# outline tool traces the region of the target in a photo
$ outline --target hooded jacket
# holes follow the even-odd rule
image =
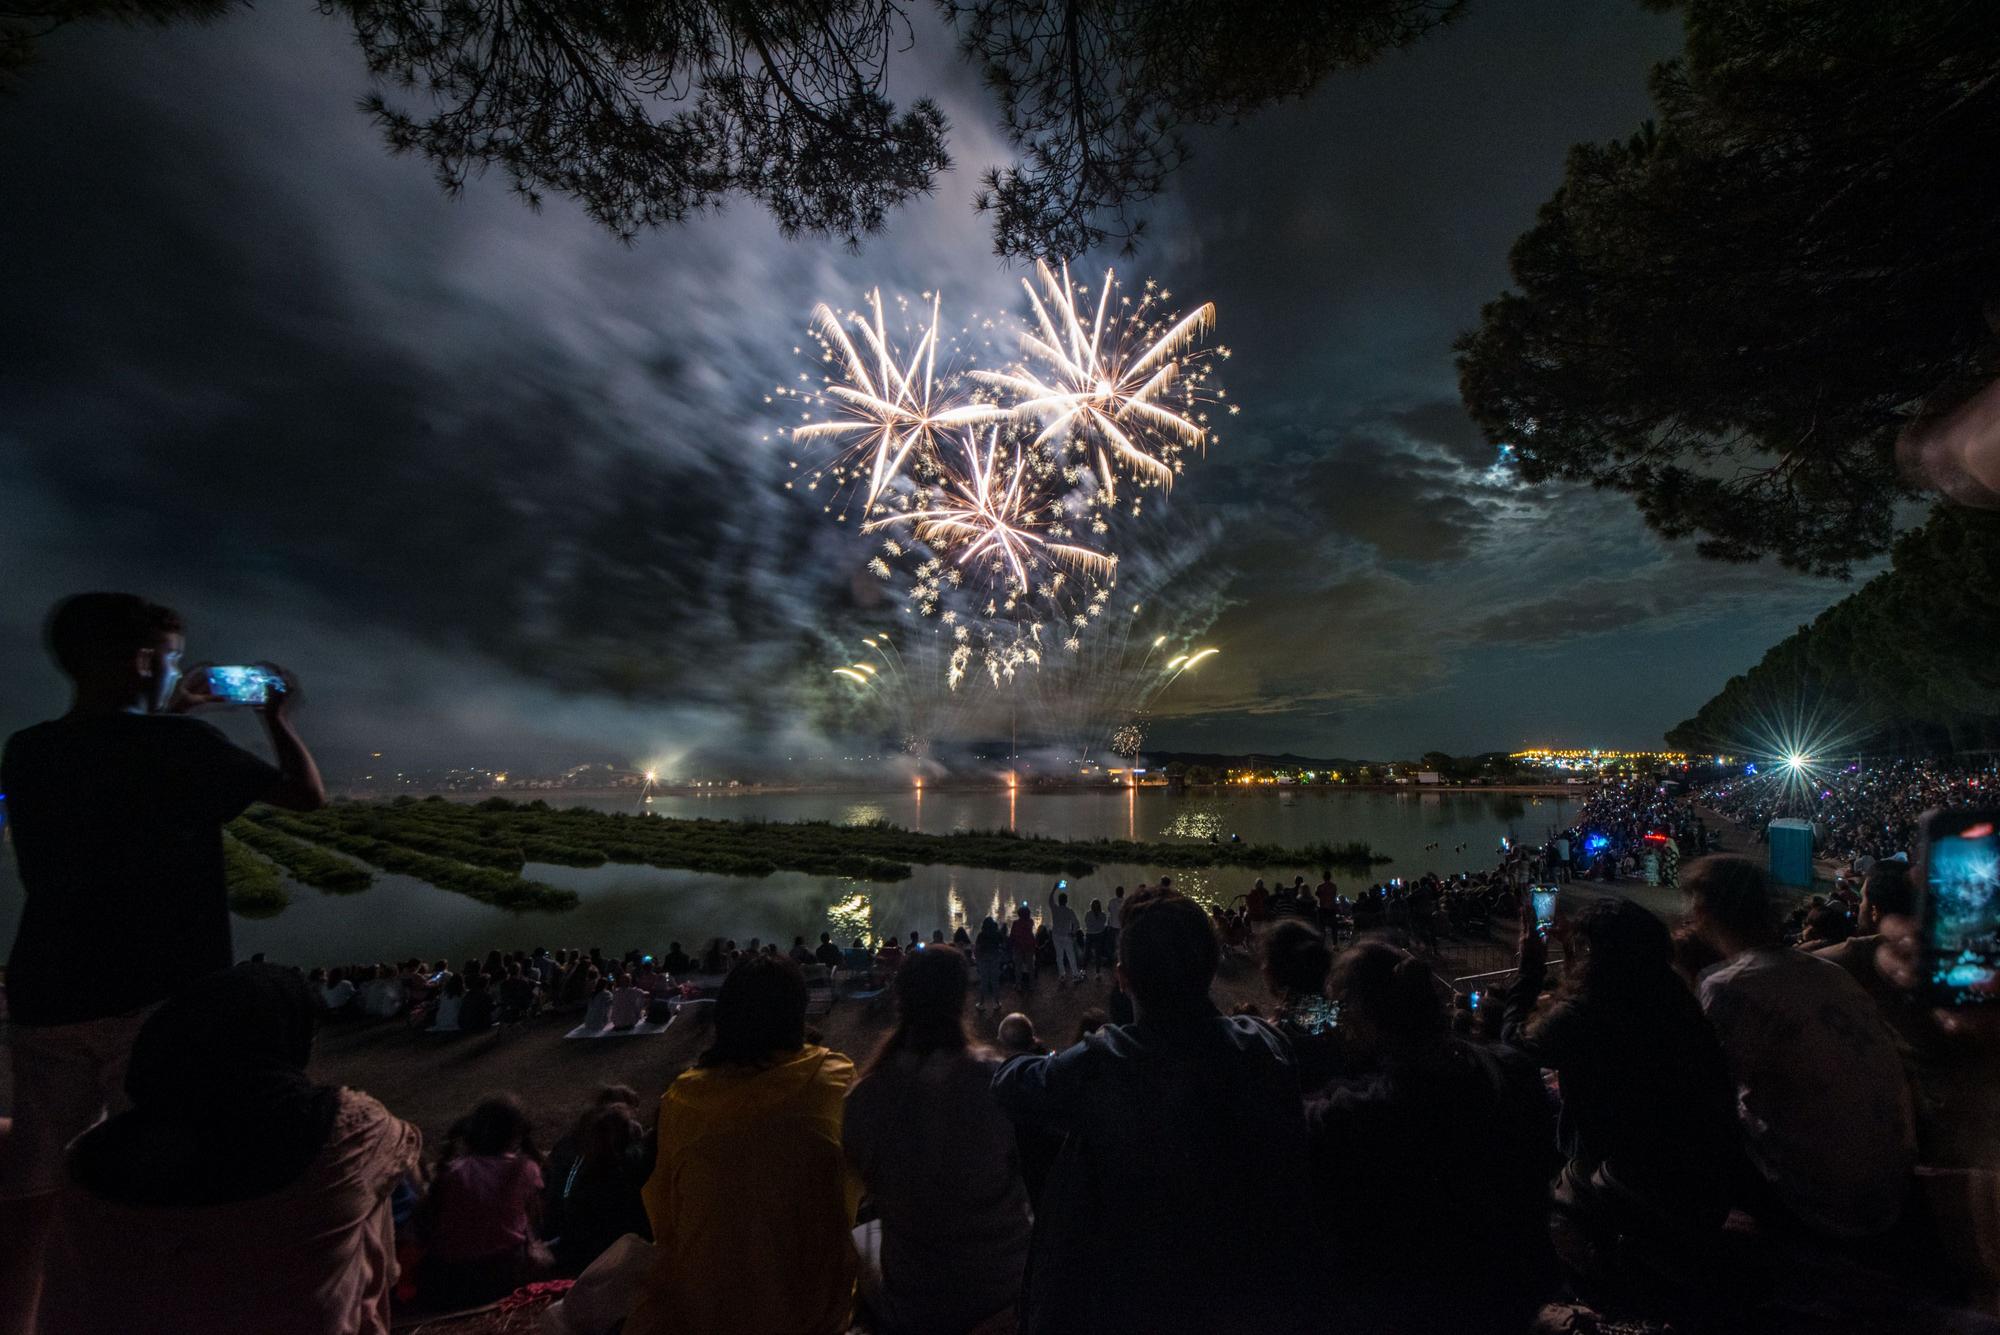
[[[841,1148],[843,1099],[855,1073],[848,1057],[810,1044],[767,1065],[691,1068],[671,1084],[661,1100],[656,1164],[642,1195],[659,1254],[625,1326],[625,1335],[664,1335],[698,1331],[708,1335],[838,1335],[849,1327],[857,1263],[852,1234],[859,1191]]]

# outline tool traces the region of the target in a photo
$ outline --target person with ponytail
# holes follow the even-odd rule
[[[878,1216],[854,1232],[861,1259],[861,1297],[881,1332],[959,1335],[1014,1307],[1028,1255],[1031,1221],[1012,1125],[996,1106],[989,1090],[998,1061],[967,1034],[964,1016],[971,979],[966,957],[953,947],[932,945],[909,955],[894,978],[897,1021],[847,1096],[843,1132],[844,1147]]]
[[[1516,1059],[1451,1035],[1440,983],[1421,959],[1379,940],[1350,947],[1334,961],[1327,990],[1338,1007],[1345,1063],[1356,1075],[1333,1082],[1307,1103],[1312,1169],[1340,1316],[1327,1327],[1413,1335],[1448,1330],[1457,1335],[1507,1335],[1527,1329],[1551,1282],[1553,1266],[1546,1216],[1549,1180],[1554,1170],[1553,1131],[1537,1073]],[[1438,1257],[1451,1257],[1451,1283],[1437,1283]]]

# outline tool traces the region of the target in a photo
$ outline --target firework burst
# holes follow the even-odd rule
[[[851,483],[864,488],[863,514],[870,513],[909,463],[921,468],[939,455],[944,432],[1008,417],[1006,408],[965,394],[963,377],[948,364],[940,373],[941,297],[933,293],[928,322],[920,327],[907,354],[898,350],[888,329],[879,288],[868,299],[872,320],[855,311],[843,316],[824,303],[815,309],[813,326],[825,359],[840,376],[824,375],[822,392],[811,401],[834,409],[837,415],[793,428],[793,442],[832,441],[840,448],[834,460],[811,475],[815,483],[824,476],[840,487]],[[796,393],[780,386],[779,393]]]
[[[992,569],[1019,591],[1038,586],[1037,574],[1054,564],[1067,565],[1101,577],[1114,572],[1117,556],[1059,539],[1069,534],[1068,518],[1060,502],[1039,491],[1017,445],[1008,457],[999,427],[990,428],[983,452],[972,438],[961,439],[962,463],[943,466],[944,480],[934,492],[920,492],[912,508],[863,524],[864,533],[906,523],[921,542],[950,557],[959,567]]]
[[[1070,446],[1092,459],[1106,497],[1114,497],[1121,467],[1144,485],[1172,486],[1183,451],[1209,443],[1208,413],[1200,405],[1207,366],[1196,341],[1214,326],[1216,308],[1209,302],[1182,316],[1161,313],[1168,295],[1149,282],[1138,302],[1123,294],[1112,304],[1118,286],[1114,272],[1107,269],[1093,309],[1085,289],[1072,284],[1066,263],[1059,272],[1038,261],[1040,288],[1023,278],[1035,323],[1020,336],[1025,361],[1005,371],[973,371],[971,377],[1008,395],[1014,413],[1041,421],[1036,445]]]

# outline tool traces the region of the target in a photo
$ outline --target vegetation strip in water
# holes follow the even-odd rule
[[[324,892],[344,895],[367,890],[373,883],[373,874],[367,868],[332,854],[317,846],[247,819],[238,819],[230,824],[227,831],[234,838],[282,867],[293,880]]]
[[[349,833],[318,819],[318,815],[294,816],[262,808],[250,812],[250,819],[292,837],[317,843],[355,857],[387,872],[408,875],[499,908],[515,911],[553,911],[574,908],[580,901],[575,893],[489,866],[479,866],[417,850],[371,836]]]
[[[224,840],[224,865],[227,902],[231,911],[248,918],[269,918],[283,911],[291,902],[277,870],[234,838]]]
[[[881,822],[856,825],[667,818],[578,808],[556,810],[539,801],[520,804],[496,797],[474,805],[408,797],[389,804],[340,803],[305,818],[285,818],[285,832],[347,850],[340,841],[358,839],[410,849],[433,850],[459,860],[517,871],[529,861],[588,867],[609,862],[757,877],[781,870],[886,882],[908,879],[914,864],[951,865],[1054,875],[1084,876],[1106,863],[1172,868],[1223,866],[1363,869],[1382,861],[1365,843],[1319,843],[1298,847],[1216,842],[1152,843],[1118,840],[1061,840],[1002,831],[922,834]]]

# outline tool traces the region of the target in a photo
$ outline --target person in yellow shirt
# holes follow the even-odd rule
[[[858,1263],[852,1236],[860,1188],[842,1152],[842,1103],[855,1074],[850,1058],[805,1041],[806,984],[799,966],[784,956],[748,957],[730,972],[713,1007],[714,1043],[664,1094],[660,1107],[657,1161],[642,1195],[658,1249],[656,1259],[626,1322],[624,1335],[839,1335],[849,1327]]]

